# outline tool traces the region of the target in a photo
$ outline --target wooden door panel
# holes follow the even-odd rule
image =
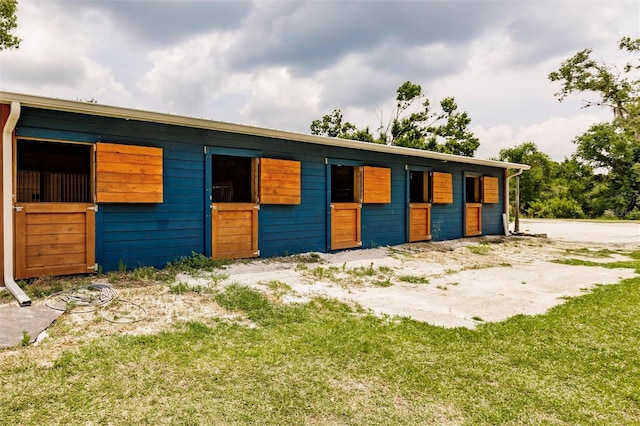
[[[95,271],[95,212],[93,204],[78,203],[51,204],[47,203],[16,204],[15,221],[15,274],[17,279],[45,276],[88,273]]]
[[[431,238],[430,228],[431,218],[431,205],[427,203],[411,203],[409,206],[409,242],[430,240]]]
[[[362,245],[361,236],[361,205],[358,203],[331,203],[331,250],[359,247]]]
[[[482,205],[478,203],[467,203],[465,208],[466,210],[465,236],[476,236],[482,234]]]
[[[258,205],[253,203],[221,203],[212,205],[212,257],[216,259],[224,259],[247,258],[259,256],[258,245]]]

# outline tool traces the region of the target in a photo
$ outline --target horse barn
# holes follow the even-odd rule
[[[268,257],[314,251],[318,252],[506,233],[508,169],[527,170],[530,166],[341,139],[329,138],[104,105],[0,92],[3,179],[0,215],[4,254],[0,258],[3,282],[10,291],[15,279],[116,270],[120,265],[164,267],[168,261],[197,252],[216,258]]]

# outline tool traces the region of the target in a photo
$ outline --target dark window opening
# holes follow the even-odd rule
[[[17,171],[16,194],[17,202],[80,202],[87,203],[92,202],[92,190],[90,181],[91,171],[91,158],[92,150],[90,145],[57,143],[26,140],[18,140],[17,145]]]
[[[429,184],[427,180],[427,172],[417,171],[410,171],[409,193],[410,203],[428,203],[430,197],[429,186],[425,192],[425,184]]]
[[[246,157],[218,156],[212,156],[212,163],[213,175],[212,200],[214,203],[225,202],[254,202],[254,194],[252,190],[253,173],[252,170],[252,157]]]
[[[465,178],[466,188],[466,203],[481,203],[480,186],[480,178],[476,176],[469,176]]]
[[[349,166],[331,165],[331,202],[339,202],[350,203],[355,202],[355,180],[354,167]]]

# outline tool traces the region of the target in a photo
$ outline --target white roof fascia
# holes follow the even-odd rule
[[[0,103],[9,103],[15,100],[22,105],[28,107],[108,117],[157,123],[249,135],[273,138],[313,144],[347,148],[438,160],[445,162],[453,162],[493,167],[526,170],[530,169],[530,165],[492,160],[487,160],[457,155],[439,153],[430,151],[329,137],[319,136],[224,122],[127,108],[118,107],[88,102],[66,100],[0,91]]]

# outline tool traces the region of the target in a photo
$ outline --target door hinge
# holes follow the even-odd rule
[[[359,241],[357,244],[358,247],[362,247],[362,241]]]
[[[98,205],[95,205],[91,207],[87,207],[87,210],[92,210],[96,212],[98,211]]]
[[[212,210],[217,210],[217,206],[212,204],[210,206],[211,211]]]
[[[260,256],[260,250],[257,251],[253,253],[253,254],[257,256]]]
[[[87,270],[97,271],[98,269],[99,268],[97,263],[94,263],[96,264],[87,267]]]
[[[253,207],[254,209],[259,210],[260,210],[260,206],[258,205],[257,205]]]
[[[24,208],[25,207],[19,206],[13,206],[14,210],[17,212],[22,212]]]

